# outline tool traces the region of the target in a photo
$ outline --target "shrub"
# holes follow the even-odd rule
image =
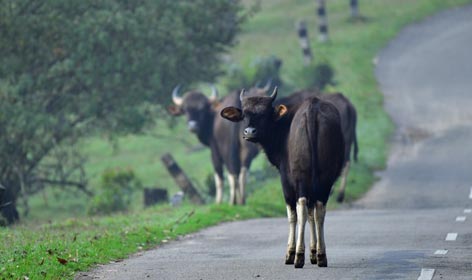
[[[128,210],[132,199],[134,191],[141,189],[142,186],[140,181],[136,176],[133,170],[129,169],[108,169],[102,174],[101,183],[99,186],[98,192],[91,201],[88,210],[89,215],[104,214],[109,214],[115,212]]]
[[[282,64],[282,60],[273,55],[265,57],[260,57],[255,59],[253,65],[254,63],[255,72],[252,78],[253,85],[256,85],[262,83],[262,87],[267,81],[271,81],[272,86],[277,86],[279,87],[283,85],[283,83],[280,77],[280,71]]]
[[[234,90],[242,88],[246,88],[251,87],[251,83],[252,83],[251,79],[249,78],[250,74],[245,71],[244,70],[240,65],[233,63],[229,65],[227,71],[226,69],[226,74],[222,81],[227,90],[231,91]]]
[[[271,81],[271,85],[280,87],[284,84],[280,76],[280,71],[282,64],[282,60],[273,55],[264,57],[258,57],[252,62],[250,67],[244,68],[239,65],[234,63],[229,65],[224,78],[223,83],[228,90],[233,90],[243,88],[248,88],[256,86],[262,87],[269,81]]]
[[[298,87],[306,89],[308,88],[313,89],[323,90],[327,85],[336,85],[334,78],[335,74],[333,69],[328,62],[322,62],[317,64],[311,64],[300,69],[296,74],[294,78],[296,82]]]

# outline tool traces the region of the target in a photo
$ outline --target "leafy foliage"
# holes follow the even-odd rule
[[[272,86],[282,86],[283,82],[280,76],[280,72],[282,64],[282,60],[273,55],[263,57],[258,57],[254,59],[250,68],[245,69],[236,64],[231,64],[228,68],[223,82],[228,90],[232,90],[241,88],[262,87],[270,80]]]
[[[311,64],[300,69],[297,73],[295,80],[297,81],[297,85],[301,88],[310,88],[314,89],[323,90],[326,86],[331,85],[336,85],[334,78],[335,74],[333,69],[329,63],[325,62],[321,62],[317,64]]]
[[[139,179],[135,175],[134,171],[130,169],[125,170],[117,169],[108,169],[102,176],[102,181],[98,192],[91,201],[89,206],[88,213],[92,215],[99,214],[109,214],[120,211],[126,211],[130,205],[134,192],[141,189],[142,185]]]
[[[273,86],[277,86],[279,87],[283,85],[282,80],[280,76],[280,71],[282,64],[282,60],[272,55],[269,56],[256,58],[254,62],[254,67],[256,70],[252,79],[256,83],[264,83],[270,81]]]
[[[86,183],[80,157],[69,157],[76,152],[63,148],[58,156],[61,164],[49,164],[58,161],[52,153],[60,147],[73,147],[77,140],[96,131],[108,134],[138,132],[153,121],[159,112],[155,105],[169,102],[171,88],[178,83],[189,83],[202,80],[212,80],[219,72],[219,56],[232,44],[241,22],[244,18],[239,1],[199,0],[192,1],[154,0],[129,1],[125,0],[38,1],[24,0],[0,0],[0,53],[0,157],[0,182],[9,190],[9,195],[0,197],[0,205],[7,203],[15,210],[15,202],[21,194],[24,198],[47,185],[69,185],[85,189]],[[2,214],[6,215],[6,208],[2,208]]]

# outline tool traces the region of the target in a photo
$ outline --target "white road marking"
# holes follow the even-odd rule
[[[472,186],[470,189],[469,199],[472,199]]]
[[[458,216],[457,218],[456,216],[456,221],[459,222],[464,222],[466,220],[466,216]]]
[[[445,240],[448,241],[455,241],[458,235],[458,233],[448,233]]]
[[[464,213],[472,213],[472,209],[464,209]]]
[[[419,277],[418,276],[418,280],[431,280],[433,278],[435,271],[435,269],[423,268]]]
[[[440,250],[436,250],[434,254],[437,255],[446,255],[448,251],[449,250],[445,250],[441,249]]]

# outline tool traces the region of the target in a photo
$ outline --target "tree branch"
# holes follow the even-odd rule
[[[37,178],[39,179],[35,179],[34,182],[52,185],[61,185],[63,186],[67,185],[76,187],[90,197],[93,196],[93,192],[89,191],[84,183],[71,181],[63,180],[59,180],[47,179]]]

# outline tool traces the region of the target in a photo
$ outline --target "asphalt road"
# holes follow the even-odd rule
[[[140,253],[126,260],[99,267],[92,271],[79,274],[76,279],[312,279],[472,279],[472,212],[472,178],[472,87],[472,6],[444,12],[406,28],[379,54],[376,74],[385,98],[385,106],[398,127],[387,169],[379,174],[381,179],[366,196],[348,209],[328,212],[325,224],[328,261],[328,268],[320,268],[307,263],[302,270],[283,264],[288,228],[286,219],[262,219],[230,223],[210,228],[146,252]]]

